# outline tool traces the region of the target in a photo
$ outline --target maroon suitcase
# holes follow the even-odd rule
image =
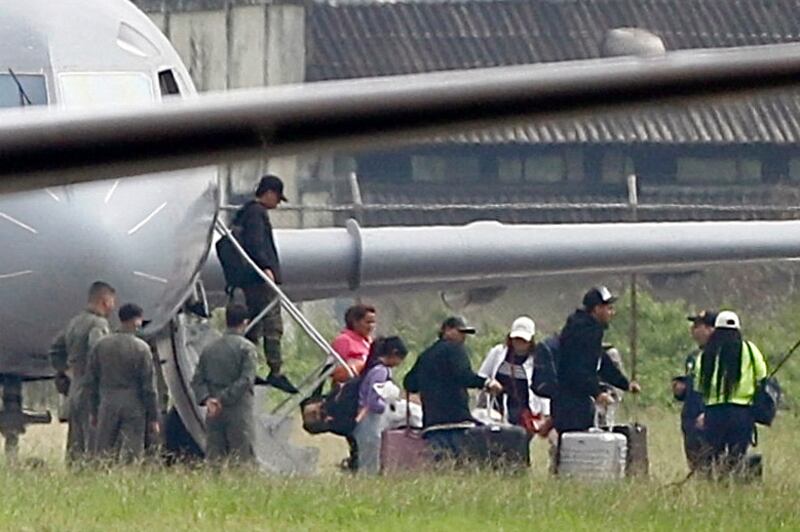
[[[383,432],[381,440],[380,461],[382,473],[389,474],[401,472],[420,471],[430,468],[433,461],[433,455],[427,443],[423,438],[420,430],[401,428],[402,429],[387,430]]]

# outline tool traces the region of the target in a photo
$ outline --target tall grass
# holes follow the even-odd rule
[[[14,530],[440,530],[688,530],[709,531],[798,530],[800,509],[795,500],[800,484],[800,465],[796,463],[798,419],[784,416],[773,430],[763,431],[760,451],[766,455],[766,479],[757,485],[718,484],[694,479],[679,487],[669,485],[686,475],[676,417],[662,410],[646,410],[639,414],[650,429],[651,478],[603,484],[584,484],[554,479],[546,471],[546,443],[538,439],[534,444],[534,466],[528,471],[511,477],[484,471],[455,472],[396,477],[360,478],[333,472],[332,464],[323,464],[321,476],[310,478],[277,478],[242,470],[213,473],[204,469],[162,469],[145,467],[72,473],[64,469],[56,456],[46,456],[45,465],[36,468],[0,469],[0,530]],[[23,447],[23,459],[52,449],[53,427],[38,427]]]

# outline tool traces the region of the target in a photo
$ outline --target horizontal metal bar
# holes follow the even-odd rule
[[[324,353],[328,355],[340,365],[346,368],[347,372],[351,377],[355,375],[353,371],[340,355],[335,351],[285,294],[274,281],[261,270],[232,234],[223,221],[218,218],[216,222],[218,231],[228,237],[238,252],[247,263],[262,279],[277,296],[282,306],[297,323],[301,328]]]
[[[276,305],[280,304],[280,300],[276,297],[253,319],[250,322],[245,330],[244,335],[246,336],[258,323],[264,319],[268,312],[270,312]]]
[[[794,44],[670,52],[658,57],[621,57],[379,78],[335,81],[243,90],[141,106],[116,106],[100,109],[44,110],[32,109],[5,111],[0,124],[0,192],[11,192],[217,164],[240,159],[294,155],[312,150],[346,150],[379,147],[482,128],[561,118],[572,118],[651,104],[684,105],[738,95],[750,98],[758,90],[797,88],[800,77],[800,46]]]
[[[539,202],[541,203],[503,203],[481,204],[450,203],[444,204],[367,204],[359,205],[353,204],[321,205],[317,204],[281,207],[281,210],[307,212],[351,212],[357,210],[368,212],[383,211],[430,211],[455,210],[478,211],[513,210],[517,211],[532,210],[573,210],[577,209],[586,210],[630,210],[631,206],[627,203],[565,203],[561,202],[555,203]],[[792,205],[749,205],[741,204],[737,205],[666,203],[639,203],[636,208],[643,211],[676,210],[684,211],[695,210],[701,210],[719,212],[784,212],[789,213],[800,212],[800,206]],[[241,206],[234,205],[223,205],[222,209],[228,211],[237,211]]]

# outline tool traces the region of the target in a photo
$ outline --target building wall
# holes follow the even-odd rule
[[[628,175],[636,173],[642,186],[753,185],[800,181],[800,153],[789,148],[758,146],[705,147],[701,145],[650,146],[640,145],[494,145],[466,146],[441,144],[365,154],[322,154],[248,161],[225,169],[229,191],[235,195],[249,195],[258,176],[267,171],[278,173],[287,181],[287,194],[295,205],[303,202],[302,193],[314,204],[349,200],[346,175],[355,170],[366,189],[372,183],[412,186],[421,190],[450,183],[535,187],[550,191],[536,198],[546,200],[548,194],[560,196],[580,195],[585,196],[623,188]],[[272,3],[266,0],[135,0],[173,42],[200,90],[222,90],[303,82],[306,77],[306,11],[301,3]],[[305,220],[286,212],[276,223],[291,226],[313,220],[322,224],[328,218],[316,215]]]
[[[601,145],[520,145],[507,146],[465,146],[443,145],[402,149],[391,153],[372,154],[368,153],[357,156],[357,170],[364,181],[433,184],[476,182],[504,184],[523,183],[543,185],[563,186],[564,192],[580,194],[584,187],[575,187],[578,183],[616,186],[625,184],[628,175],[637,174],[643,183],[655,186],[683,185],[710,186],[725,184],[747,186],[763,184],[797,182],[800,178],[800,154],[793,148],[778,149],[774,147],[678,145],[667,146]]]
[[[224,1],[220,0],[134,0],[149,16],[170,40],[187,66],[194,82],[200,91],[217,91],[302,82],[305,78],[305,9],[302,5],[273,3],[259,0]],[[266,153],[264,159],[248,161],[227,166],[222,171],[225,195],[250,195],[259,177],[266,172],[276,173],[285,180],[287,197],[299,202],[298,173],[301,165],[297,157],[268,158]],[[283,211],[275,216],[276,226],[297,226],[300,220],[296,213]]]

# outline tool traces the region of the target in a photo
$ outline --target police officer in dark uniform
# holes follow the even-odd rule
[[[694,387],[694,374],[696,370],[699,358],[713,333],[717,312],[710,310],[705,310],[693,316],[686,317],[691,323],[691,334],[698,347],[686,356],[685,363],[685,374],[673,379],[672,383],[673,393],[676,399],[683,402],[681,417],[681,427],[683,435],[685,453],[690,470],[694,470],[703,465],[705,457],[710,451],[703,429],[698,424],[698,419],[704,412],[703,396]]]
[[[260,269],[278,285],[282,281],[280,264],[268,211],[277,208],[280,203],[288,200],[283,193],[284,185],[279,177],[272,175],[265,175],[261,179],[255,193],[255,198],[244,205],[236,214],[232,225],[241,228],[240,238],[243,248]],[[282,372],[281,342],[283,331],[280,303],[275,305],[248,334],[248,339],[258,345],[259,337],[263,337],[264,350],[270,371],[265,383],[289,393],[297,393],[297,389],[293,386]],[[251,320],[255,318],[272,302],[276,295],[256,272],[252,272],[244,284],[243,289]]]
[[[469,326],[462,317],[454,316],[445,320],[441,326],[438,340],[421,354],[404,379],[404,388],[411,393],[419,393],[422,401],[425,436],[432,448],[437,460],[445,458],[459,458],[463,455],[464,435],[467,429],[475,425],[469,407],[468,389],[484,389],[495,395],[502,392],[503,387],[496,379],[483,377],[473,372],[464,344],[467,336],[477,333],[474,327]]]
[[[583,306],[569,317],[560,335],[560,352],[557,365],[558,389],[552,403],[552,412],[555,429],[560,433],[571,431],[584,431],[592,427],[594,420],[594,401],[603,407],[613,402],[611,394],[603,390],[600,385],[601,380],[621,390],[638,393],[641,387],[635,382],[630,382],[613,362],[603,347],[603,335],[615,314],[614,304],[616,299],[604,285],[590,289],[583,298]]]

